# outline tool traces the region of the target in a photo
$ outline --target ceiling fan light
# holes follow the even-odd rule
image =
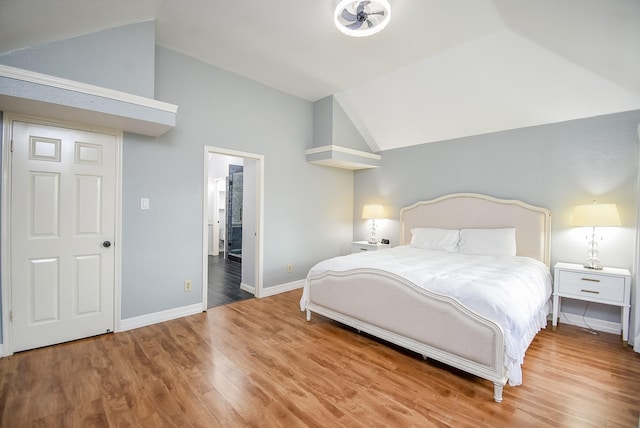
[[[337,28],[344,34],[354,37],[363,37],[372,35],[377,33],[386,27],[390,20],[391,16],[391,10],[388,0],[375,0],[367,1],[341,0],[336,7],[334,14],[334,21]],[[349,15],[357,16],[358,6],[363,3],[367,3],[366,6],[367,13],[381,12],[383,13],[368,17],[367,21],[373,24],[371,27],[370,24],[360,26],[357,28],[349,28],[348,25],[352,25],[355,21],[350,21],[344,18],[343,11],[347,10]]]

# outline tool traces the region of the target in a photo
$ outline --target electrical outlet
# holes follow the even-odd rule
[[[290,273],[293,271],[293,267],[292,264],[288,264],[287,267],[287,272]]]
[[[192,281],[190,280],[185,280],[184,283],[184,291],[187,292],[192,290]]]

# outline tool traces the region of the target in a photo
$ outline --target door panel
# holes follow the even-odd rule
[[[11,287],[13,323],[13,350],[18,351],[81,338],[112,331],[114,327],[115,260],[113,247],[102,247],[103,241],[113,241],[115,235],[116,181],[116,136],[31,123],[13,121],[12,126],[13,153],[12,158],[11,235]]]
[[[75,203],[77,210],[77,221],[75,222],[76,230],[76,235],[91,235],[98,236],[101,232],[101,213],[102,209],[101,205],[102,197],[101,193],[102,187],[101,177],[80,175],[76,177],[76,186]]]
[[[59,174],[55,173],[29,172],[30,178],[30,188],[27,190],[26,195],[31,195],[28,202],[28,208],[26,213],[30,218],[29,238],[34,239],[47,237],[54,238],[59,237],[59,197],[60,193],[59,184]]]
[[[75,256],[75,263],[76,265],[74,283],[74,301],[77,303],[73,314],[76,316],[99,313],[101,308],[100,301],[100,271],[102,264],[101,256],[98,254],[91,255]]]
[[[56,258],[30,260],[31,273],[29,282],[30,286],[28,302],[31,306],[29,309],[32,314],[31,322],[35,325],[39,323],[59,320],[59,303],[58,298],[60,294],[59,283],[56,279],[59,277],[59,260]]]

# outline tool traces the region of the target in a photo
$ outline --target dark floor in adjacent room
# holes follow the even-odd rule
[[[255,297],[250,293],[240,289],[241,277],[241,263],[226,259],[222,256],[208,256],[208,298],[207,307],[210,308],[252,298]]]

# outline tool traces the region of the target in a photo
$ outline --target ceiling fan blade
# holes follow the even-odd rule
[[[361,1],[358,5],[357,10],[357,14],[364,13],[364,8],[371,3],[370,1],[366,0],[365,1]]]
[[[352,22],[357,20],[357,16],[354,14],[350,13],[347,9],[343,9],[342,14],[341,12],[341,17],[346,20]]]
[[[381,11],[370,12],[367,14],[368,16],[373,15],[378,15],[383,16],[385,15],[385,11],[383,10],[379,10]]]
[[[352,30],[356,30],[360,28],[363,25],[364,21],[357,21],[353,23],[345,26],[347,28]]]

